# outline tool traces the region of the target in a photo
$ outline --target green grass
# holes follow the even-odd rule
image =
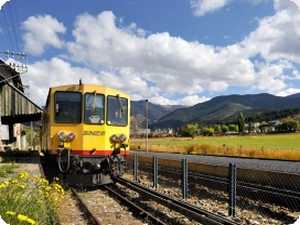
[[[15,169],[16,169],[19,167],[13,163],[11,164],[6,164],[0,165],[0,178],[5,178],[14,173],[15,173]]]
[[[223,146],[223,145],[236,148],[258,149],[277,150],[300,150],[300,133],[295,134],[283,134],[273,135],[251,136],[235,136],[201,137],[197,137],[193,139],[189,138],[157,138],[149,139],[150,145],[172,147],[176,146],[181,147],[185,147],[191,145],[202,145],[200,144],[219,146]],[[131,142],[135,145],[143,145],[146,141],[142,139],[135,139]]]

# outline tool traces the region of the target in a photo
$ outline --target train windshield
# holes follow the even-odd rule
[[[56,122],[65,123],[80,123],[81,121],[81,93],[75,92],[57,92],[55,95],[55,120]]]
[[[108,114],[107,123],[110,125],[116,125],[123,126],[127,125],[128,121],[128,99],[117,96],[108,96],[107,101],[108,101],[107,106],[108,104]]]
[[[84,117],[85,123],[100,124],[104,123],[104,95],[100,94],[92,93],[89,93],[85,94],[85,108]]]

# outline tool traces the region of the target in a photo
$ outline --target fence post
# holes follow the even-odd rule
[[[182,183],[181,181],[182,195],[183,199],[186,199],[188,195],[188,162],[186,158],[185,158],[181,160],[182,176]]]
[[[235,211],[236,207],[236,192],[237,176],[237,172],[236,165],[231,163],[229,165],[229,207],[228,212],[229,216],[235,217],[236,213]]]
[[[133,167],[134,182],[138,182],[138,155],[136,152],[134,155],[134,161],[133,166],[134,168]]]
[[[156,189],[158,185],[158,158],[157,156],[153,156],[153,187]]]

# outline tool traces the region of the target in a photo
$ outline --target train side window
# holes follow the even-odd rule
[[[128,123],[128,99],[122,97],[116,96],[108,96],[107,99],[107,124],[109,125],[126,126]]]
[[[85,106],[84,117],[85,123],[96,124],[103,124],[104,122],[104,95],[100,94],[92,93],[86,93],[85,96]]]
[[[55,95],[55,121],[61,123],[80,123],[81,121],[81,93],[77,92],[56,92]]]

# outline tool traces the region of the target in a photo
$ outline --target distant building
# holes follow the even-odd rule
[[[155,136],[162,135],[174,135],[175,133],[174,129],[172,128],[164,128],[162,129],[156,129],[152,131],[154,132],[150,133]]]

